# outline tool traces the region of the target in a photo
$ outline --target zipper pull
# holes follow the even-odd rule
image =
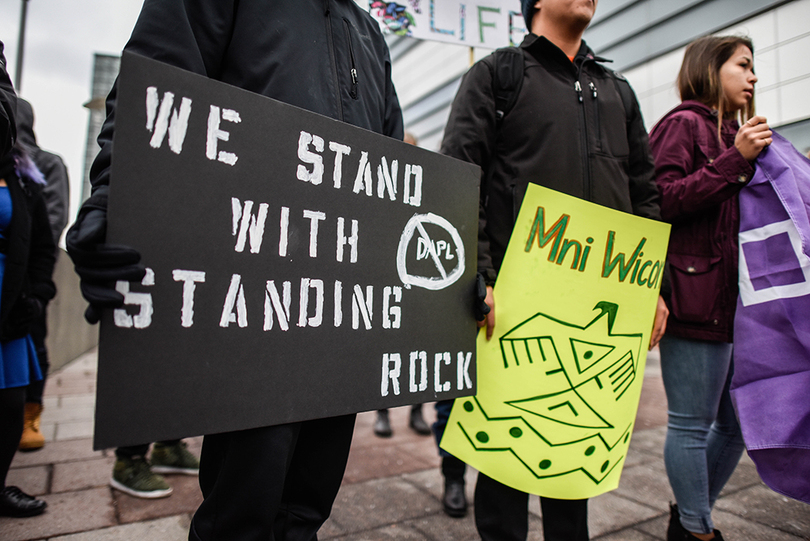
[[[583,102],[582,89],[581,85],[579,81],[575,81],[575,89],[577,93],[578,99],[578,100],[581,104]]]
[[[358,83],[357,70],[354,68],[352,68],[351,71],[352,83],[353,85],[357,85]]]
[[[593,99],[597,99],[597,90],[593,82],[590,82],[589,85],[590,90],[592,91],[592,95]]]

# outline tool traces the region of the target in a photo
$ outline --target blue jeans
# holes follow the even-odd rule
[[[442,438],[454,403],[453,399],[437,401],[434,406],[436,413],[436,420],[432,426],[432,429],[439,454],[442,458],[453,456],[443,449],[438,447]]]
[[[729,386],[733,372],[732,357],[733,344],[687,339],[666,335],[660,342],[662,376],[668,401],[668,427],[665,445],[665,463],[669,481],[679,508],[681,524],[690,532],[707,534],[713,531],[711,510],[721,490],[734,471],[744,449],[744,444],[729,393]]]

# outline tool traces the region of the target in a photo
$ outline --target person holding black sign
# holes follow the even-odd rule
[[[493,289],[522,199],[530,182],[609,207],[660,221],[659,205],[652,157],[638,104],[626,79],[602,66],[603,61],[581,39],[594,14],[598,0],[522,0],[522,11],[530,32],[519,47],[499,51],[475,64],[464,78],[453,103],[440,152],[482,166],[483,172],[481,184],[478,265],[487,282],[487,303],[492,309],[478,325],[485,328],[487,339],[492,338],[496,316]],[[526,540],[528,533],[528,495],[479,473],[474,500],[476,525],[483,540]],[[588,539],[587,500],[559,500],[541,497],[544,533],[546,541],[579,541]],[[656,344],[664,332],[667,310],[660,297],[650,347]]]
[[[146,0],[125,50],[372,131],[402,140],[403,124],[399,103],[391,79],[391,61],[377,22],[351,0],[256,0],[248,3],[235,0]],[[205,436],[199,474],[204,499],[191,522],[189,538],[193,540],[311,540],[329,515],[343,476],[356,416],[344,416]],[[139,280],[145,275],[139,254],[128,247],[112,246],[105,242],[107,200],[116,109],[117,84],[107,99],[108,117],[97,140],[102,148],[91,169],[92,196],[82,205],[76,223],[67,234],[68,251],[81,278],[82,292],[90,304],[85,316],[90,322],[98,321],[102,309],[121,306],[124,298],[114,288],[116,280]]]

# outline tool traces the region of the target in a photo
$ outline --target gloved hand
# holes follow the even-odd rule
[[[8,322],[5,327],[3,336],[0,338],[5,341],[21,338],[29,334],[31,330],[31,325],[43,312],[46,302],[34,296],[23,293],[15,301],[8,318]]]
[[[102,308],[114,308],[122,306],[124,301],[123,295],[114,289],[116,281],[141,281],[145,274],[145,268],[140,262],[141,255],[135,249],[125,246],[109,244],[105,243],[107,222],[106,215],[107,200],[105,187],[101,187],[83,205],[76,221],[65,236],[69,255],[74,262],[75,270],[81,279],[81,292],[90,305],[85,313],[85,319],[92,324],[99,322]]]
[[[478,273],[476,277],[475,292],[475,298],[473,308],[474,314],[476,321],[483,321],[488,313],[490,312],[490,306],[485,301],[487,294],[485,279],[482,273]]]

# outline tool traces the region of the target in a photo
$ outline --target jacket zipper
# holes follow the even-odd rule
[[[353,99],[358,99],[358,77],[351,35],[351,26],[348,20],[344,18],[344,23],[346,30],[347,40],[350,54],[351,68],[350,72],[352,84],[351,85],[350,94]]]
[[[582,60],[577,69],[575,83],[574,87],[577,94],[577,98],[580,105],[581,142],[585,161],[583,169],[584,176],[583,183],[583,190],[586,200],[593,201],[593,194],[591,176],[591,165],[589,144],[588,139],[587,118],[583,96],[583,90],[580,81],[582,71],[584,64],[590,59],[586,57]]]
[[[327,33],[327,41],[332,70],[332,76],[336,91],[336,101],[338,116],[338,120],[344,121],[344,116],[341,97],[340,94],[340,84],[337,71],[337,64],[334,43],[334,39],[331,22],[331,16],[329,6],[329,0],[324,0],[325,12],[325,17]]]
[[[580,138],[585,162],[583,169],[583,194],[586,200],[591,201],[592,197],[591,183],[589,149],[587,133],[587,125],[582,88],[578,78],[574,86],[579,104],[580,128]]]
[[[591,90],[593,103],[596,135],[595,140],[596,141],[597,149],[601,151],[601,132],[600,119],[599,108],[597,100],[598,96],[597,89],[593,82],[589,82],[589,89]]]

